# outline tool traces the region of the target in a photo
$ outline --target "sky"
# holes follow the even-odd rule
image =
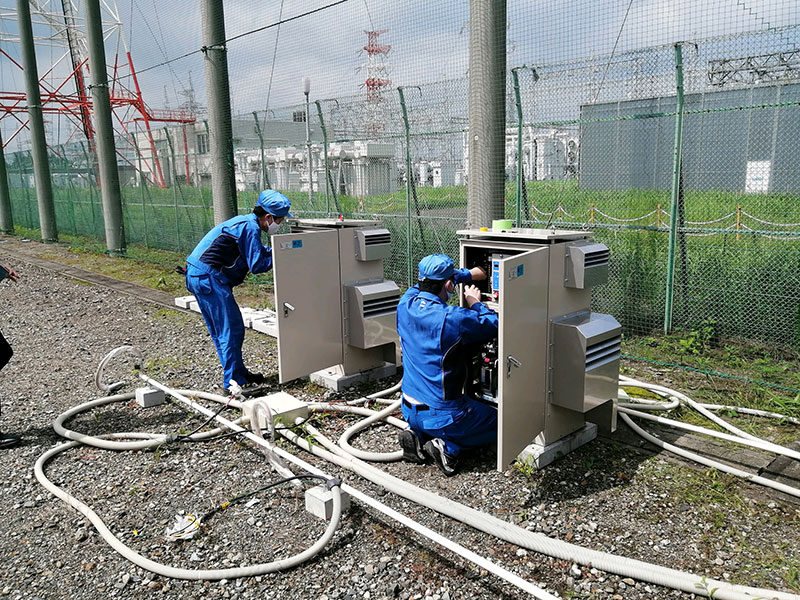
[[[378,42],[392,46],[385,58],[385,76],[395,86],[417,86],[464,78],[468,72],[469,0],[225,0],[223,7],[233,113],[270,110],[279,118],[290,114],[284,107],[303,103],[302,77],[311,78],[311,100],[365,95],[364,81],[368,77],[365,30],[385,30]],[[591,58],[591,66],[579,76],[595,80],[596,86],[612,83],[604,72],[610,54],[618,57],[654,46],[670,47],[675,41],[717,39],[718,51],[731,56],[743,56],[773,49],[777,43],[782,49],[799,48],[800,1],[789,0],[507,0],[507,66],[534,65],[545,73],[547,65],[572,65]],[[108,28],[106,51],[109,63],[129,49],[146,103],[153,108],[177,108],[188,100],[187,90],[193,88],[196,101],[206,105],[201,5],[199,0],[103,0],[105,21],[117,20],[120,25]],[[19,61],[14,0],[0,0],[0,48]],[[22,74],[7,57],[0,55],[0,86],[3,91],[25,91]],[[40,75],[45,74],[66,50],[42,44],[36,47]],[[670,50],[639,61],[638,69],[650,72],[669,70]],[[767,41],[731,37],[746,31],[776,31]],[[63,80],[70,69],[66,59],[54,70],[52,80]],[[35,34],[53,36],[53,27],[36,26]],[[1,122],[4,138],[14,126],[7,117]],[[39,0],[57,10],[61,0]],[[50,123],[51,135],[60,126]],[[76,1],[80,18],[84,8]],[[436,93],[446,93],[446,83]]]

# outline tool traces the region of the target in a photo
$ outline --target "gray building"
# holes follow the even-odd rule
[[[800,170],[797,166],[800,153],[800,84],[784,84],[686,94],[682,158],[684,188],[688,190],[717,190],[742,193],[800,192]],[[674,96],[581,106],[580,151],[580,186],[589,189],[670,189],[673,167],[676,100]]]

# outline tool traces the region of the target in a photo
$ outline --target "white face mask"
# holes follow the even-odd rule
[[[268,227],[267,231],[268,235],[272,235],[276,234],[280,227],[280,224],[277,223],[273,220],[268,226]]]
[[[448,302],[453,294],[454,287],[453,285],[453,289],[449,290],[447,288],[447,284],[445,284],[445,289],[446,297],[445,302]]]

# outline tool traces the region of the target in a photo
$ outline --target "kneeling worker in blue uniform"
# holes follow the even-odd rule
[[[289,199],[278,191],[266,190],[261,192],[252,213],[234,217],[217,225],[205,235],[187,259],[186,287],[195,297],[210,333],[224,372],[222,388],[228,391],[233,380],[241,387],[251,384],[263,383],[264,375],[247,371],[242,358],[242,346],[244,339],[244,325],[240,309],[235,300],[232,288],[242,282],[249,271],[255,274],[267,272],[272,268],[272,250],[261,243],[261,233],[275,234],[284,218],[291,217]]]
[[[488,341],[498,335],[498,315],[480,302],[480,292],[477,286],[467,285],[464,290],[464,299],[469,308],[448,305],[448,301],[458,284],[486,279],[486,272],[478,267],[471,269],[455,269],[452,259],[442,253],[424,257],[419,264],[419,283],[408,289],[399,302],[397,313],[397,327],[401,342],[403,371],[402,390],[402,414],[410,426],[398,435],[404,459],[416,463],[425,463],[430,457],[447,476],[455,475],[458,458],[462,451],[496,442],[497,416],[496,408],[472,398],[464,393],[467,376],[468,344]]]

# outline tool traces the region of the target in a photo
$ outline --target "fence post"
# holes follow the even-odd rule
[[[144,174],[142,163],[142,157],[135,134],[130,136],[137,156],[138,170],[138,184],[141,189],[141,196],[142,218],[143,223],[145,247],[149,248],[148,233],[145,198],[147,183],[147,178]]]
[[[741,204],[738,204],[736,214],[736,231],[737,229],[736,239],[739,240],[740,238],[740,234],[742,226],[742,209]]]
[[[326,211],[330,214],[329,194],[329,190],[332,186],[329,185],[330,177],[329,167],[328,148],[327,132],[325,124],[320,100],[315,101],[323,139],[323,159],[325,174],[325,187]],[[339,207],[338,200],[335,190],[331,190],[333,191],[335,207],[338,215],[341,212]]]
[[[174,149],[171,137],[167,128],[164,129],[170,152],[170,166],[169,173],[171,185],[173,192],[174,211],[175,219],[176,245],[176,251],[180,252],[180,238],[179,217],[177,193],[177,187],[175,167],[175,158]]]
[[[410,147],[410,131],[408,119],[407,109],[404,96],[403,87],[397,87],[399,95],[405,132],[405,154],[406,176],[406,206],[407,228],[406,236],[407,246],[407,282],[410,288],[413,282],[412,275],[412,262],[411,209],[411,180],[413,176],[411,170]]]
[[[521,100],[518,71],[522,69],[529,68],[524,65],[520,67],[515,67],[511,69],[515,98],[515,102],[517,114],[517,176],[516,181],[517,185],[516,196],[516,226],[521,228],[521,206],[524,198],[525,204],[526,219],[529,218],[529,210],[527,204],[527,196],[524,172],[523,149],[523,114]],[[534,78],[534,82],[538,80],[538,74],[536,70],[531,68]]]
[[[99,237],[96,230],[96,218],[94,202],[94,192],[96,179],[94,175],[93,167],[94,163],[89,151],[85,143],[81,141],[80,145],[86,161],[87,169],[87,177],[89,193],[89,202],[91,214],[91,234],[97,237]]]
[[[684,96],[683,81],[683,67],[681,42],[674,44],[674,51],[676,74],[676,109],[674,143],[673,174],[671,196],[671,206],[670,225],[666,282],[664,332],[669,333],[672,327],[674,284],[675,251],[678,231],[679,193],[681,174]]]
[[[521,67],[513,67],[511,71],[512,76],[517,117],[517,162],[516,185],[516,227],[521,227],[521,213],[522,187],[525,183],[524,179],[522,155],[523,116],[521,102],[518,72]]]
[[[265,151],[262,131],[256,110],[252,112],[255,122],[256,132],[259,138],[260,150],[261,172],[262,178],[261,182],[264,187],[261,189],[271,189],[271,187],[268,176],[265,160]],[[266,112],[265,114],[265,120],[266,118]]]
[[[0,132],[0,231],[11,234],[14,230],[13,216],[7,170],[3,146],[2,136]]]

